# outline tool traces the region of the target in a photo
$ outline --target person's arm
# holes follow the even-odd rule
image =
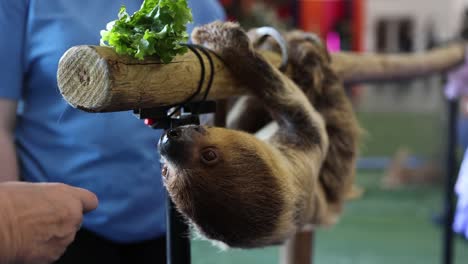
[[[16,156],[16,152],[14,142],[14,133],[16,116],[17,102],[13,100],[3,99],[0,98],[0,166],[1,167],[0,174],[0,182],[9,181],[14,181],[19,180],[19,173],[18,164]]]
[[[83,214],[95,209],[98,204],[97,196],[86,190],[56,183],[39,183],[7,182],[0,185],[0,263],[5,264],[21,263],[36,264],[43,264],[50,263],[58,259],[63,253],[68,245],[74,240],[75,234],[79,229],[83,218]]]

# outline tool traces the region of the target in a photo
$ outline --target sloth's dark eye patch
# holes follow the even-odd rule
[[[208,165],[211,165],[217,162],[219,159],[218,151],[216,149],[212,148],[207,148],[203,150],[202,149],[201,157],[201,161],[204,163]]]

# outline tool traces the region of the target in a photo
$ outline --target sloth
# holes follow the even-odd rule
[[[296,40],[292,36],[288,42],[298,46],[298,54],[293,54],[291,61],[292,72],[298,72],[289,78],[265,60],[254,48],[247,34],[238,24],[229,22],[214,22],[195,29],[192,34],[192,41],[213,51],[223,60],[237,81],[237,86],[246,89],[262,103],[273,120],[275,128],[261,138],[243,131],[217,127],[189,125],[167,130],[157,145],[164,163],[162,171],[163,181],[176,207],[202,236],[230,247],[247,248],[262,247],[282,243],[308,224],[329,225],[334,223],[340,211],[344,195],[352,180],[352,164],[355,158],[357,128],[354,117],[347,120],[350,115],[343,113],[351,109],[342,94],[338,80],[331,72],[326,72],[325,77],[309,78],[305,76],[321,73],[329,60],[323,51],[317,52],[315,45],[299,34]],[[301,88],[308,88],[305,94]],[[329,157],[328,152],[337,157]],[[331,167],[338,166],[336,170]]]
[[[311,33],[297,30],[283,34],[288,47],[289,69],[286,73],[305,93],[310,102],[323,117],[325,122],[327,135],[330,143],[327,155],[321,169],[319,179],[325,191],[327,202],[336,210],[336,215],[340,214],[344,201],[359,195],[360,190],[353,185],[355,174],[355,166],[360,138],[362,131],[357,120],[351,104],[345,92],[342,79],[338,76],[332,68],[330,55],[318,36]],[[255,96],[243,96],[234,103],[227,119],[227,127],[252,133],[257,132],[268,123],[271,119],[266,106]],[[269,38],[267,42],[261,43],[258,49],[265,49],[280,53],[281,49],[278,42],[285,41],[277,38]],[[254,28],[247,33],[252,43],[258,43],[259,39],[264,37]]]

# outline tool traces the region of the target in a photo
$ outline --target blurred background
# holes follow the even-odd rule
[[[444,75],[409,81],[346,87],[362,125],[367,132],[361,150],[361,157],[358,164],[357,182],[363,189],[362,197],[349,203],[339,224],[329,230],[319,230],[315,242],[315,263],[345,264],[350,263],[442,263],[442,221],[444,168],[446,151],[447,125],[447,104],[443,95]],[[237,20],[246,28],[269,25],[284,29],[299,28],[319,34],[325,41],[330,51],[352,51],[390,53],[416,53],[450,41],[466,34],[468,0],[273,0],[267,1],[245,0],[221,0],[231,20]],[[194,241],[192,245],[193,262],[197,264],[226,263],[278,263],[278,248],[273,247],[259,250],[231,250],[223,252],[204,241]],[[460,158],[468,142],[468,100],[461,97],[458,125],[458,137]],[[455,264],[468,263],[468,242],[457,236],[455,247]]]

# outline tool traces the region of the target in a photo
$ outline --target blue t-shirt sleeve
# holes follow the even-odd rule
[[[222,6],[218,0],[189,0],[188,4],[192,11],[193,17],[193,23],[188,24],[188,32],[191,32],[195,26],[196,27],[205,24],[218,20],[222,21],[226,20],[226,15]]]
[[[0,0],[0,56],[0,98],[18,99],[20,98],[23,84],[23,51],[26,21],[27,17],[28,0]]]

